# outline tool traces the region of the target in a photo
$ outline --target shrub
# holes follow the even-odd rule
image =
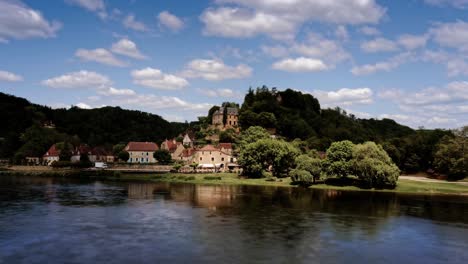
[[[296,169],[292,169],[289,174],[293,185],[298,185],[304,187],[308,187],[312,185],[313,183],[313,177],[308,171],[304,170]]]
[[[219,176],[206,176],[202,179],[207,180],[221,180],[221,177]]]

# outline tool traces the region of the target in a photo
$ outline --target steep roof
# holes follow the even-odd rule
[[[166,140],[162,143],[165,144],[168,151],[170,152],[174,152],[181,143],[180,142],[176,142],[175,139],[171,139],[173,140]],[[161,146],[162,148],[162,145]]]
[[[195,149],[191,148],[187,148],[189,149],[184,149],[182,153],[179,156],[187,158],[187,157],[191,157],[195,152]]]
[[[153,142],[129,142],[125,148],[126,151],[142,151],[153,152],[159,149],[157,144]]]
[[[46,157],[59,156],[60,152],[56,147],[56,144],[53,144],[49,149],[43,156],[44,157]]]
[[[219,148],[224,149],[232,149],[232,143],[219,143]]]

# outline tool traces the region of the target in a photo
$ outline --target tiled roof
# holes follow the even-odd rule
[[[182,157],[190,157],[195,153],[195,149],[191,148],[187,148],[189,149],[185,149],[180,155]]]
[[[232,149],[232,143],[219,143],[219,148],[224,149]]]
[[[44,157],[59,156],[60,152],[56,147],[56,146],[54,143],[49,149],[43,156]]]
[[[220,150],[212,145],[207,145],[202,148],[197,151],[220,151]]]
[[[92,155],[101,156],[113,156],[113,153],[112,152],[107,150],[103,147],[96,147],[92,149],[91,152]]]
[[[156,143],[152,142],[129,142],[125,148],[126,151],[144,151],[153,152],[159,149]]]
[[[168,140],[164,141],[164,143],[166,146],[168,151],[170,152],[174,152],[181,143],[180,142],[176,142],[173,138],[172,140]]]

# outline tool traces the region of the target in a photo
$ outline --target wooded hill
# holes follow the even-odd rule
[[[0,158],[12,158],[14,153],[31,140],[42,146],[27,149],[25,155],[42,156],[55,140],[61,141],[65,140],[75,143],[81,142],[92,146],[105,145],[113,145],[119,143],[126,143],[130,141],[151,141],[160,143],[167,138],[171,138],[187,129],[189,124],[169,122],[157,115],[139,111],[127,110],[116,107],[105,107],[93,109],[82,109],[75,107],[68,109],[56,109],[31,103],[25,99],[0,93],[0,116],[4,123],[0,127]],[[46,129],[43,125],[54,125],[56,129]]]

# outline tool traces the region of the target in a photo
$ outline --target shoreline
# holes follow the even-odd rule
[[[109,170],[84,171],[76,170],[63,170],[26,171],[24,170],[14,170],[0,171],[0,176],[8,175],[46,177],[61,178],[78,178],[99,180],[122,181],[164,182],[175,183],[184,183],[214,185],[247,185],[279,187],[299,188],[291,184],[290,178],[277,179],[273,181],[265,178],[255,179],[239,178],[237,174],[233,173],[209,173],[205,174],[193,173],[125,173]],[[308,188],[312,189],[325,190],[350,191],[371,192],[386,192],[428,195],[447,195],[468,196],[468,186],[462,182],[458,183],[411,180],[402,178],[404,179],[399,179],[396,189],[364,189],[353,186],[342,186],[328,185],[322,182],[313,185]]]

